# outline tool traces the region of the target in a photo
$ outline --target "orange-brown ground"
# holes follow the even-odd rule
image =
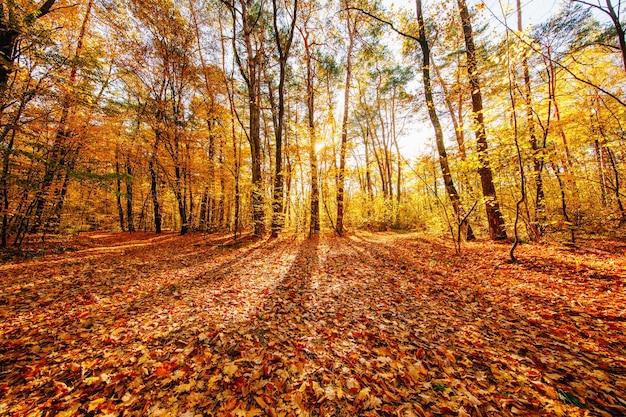
[[[587,241],[578,248],[521,245],[517,252],[520,264],[506,264],[508,246],[482,242],[466,244],[460,257],[447,242],[408,234],[355,234],[344,238],[286,239],[269,241],[249,239],[232,246],[227,239],[203,235],[91,233],[66,244],[73,249],[27,259],[6,259],[0,266],[0,415],[17,416],[129,415],[164,416],[222,415],[227,416],[375,416],[626,415],[626,245],[622,242]]]

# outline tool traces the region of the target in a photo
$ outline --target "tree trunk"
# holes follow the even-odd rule
[[[560,197],[562,212],[563,217],[565,222],[565,226],[570,232],[570,240],[573,245],[575,242],[575,236],[574,225],[571,221],[569,216],[567,204],[566,200],[565,187],[564,182],[561,176],[562,175],[558,167],[554,164],[553,169],[559,185],[560,193]]]
[[[265,218],[262,173],[261,166],[262,162],[261,147],[261,75],[262,61],[264,56],[263,49],[263,42],[259,39],[252,39],[256,36],[262,37],[262,28],[258,26],[259,21],[248,9],[248,2],[239,0],[240,10],[232,3],[230,11],[235,22],[239,13],[241,19],[243,42],[246,54],[244,62],[238,51],[236,25],[233,25],[233,47],[238,67],[246,83],[248,94],[249,124],[248,139],[251,151],[252,193],[252,213],[254,228],[254,236],[261,237],[265,231]]]
[[[0,108],[4,103],[4,95],[8,87],[9,76],[13,71],[14,62],[17,57],[17,45],[23,29],[29,27],[38,19],[49,13],[56,0],[46,0],[38,9],[25,17],[24,21],[17,21],[11,20],[16,16],[20,16],[21,10],[14,10],[13,2],[3,2],[2,12],[3,15],[0,21],[0,101],[1,99]],[[4,10],[5,6],[9,10]]]
[[[250,113],[250,122],[249,126],[250,130],[250,141],[252,165],[252,200],[253,210],[254,236],[262,236],[265,231],[265,218],[264,207],[263,188],[261,168],[261,161],[262,157],[261,152],[260,121],[260,106],[258,102],[259,96],[255,90],[250,99],[249,109]]]
[[[439,118],[436,111],[433,97],[430,70],[431,65],[430,60],[430,49],[426,34],[424,23],[421,0],[416,0],[416,5],[419,35],[419,43],[422,50],[423,61],[422,68],[424,91],[429,117],[435,133],[435,137],[439,158],[439,162],[443,177],[446,190],[455,212],[457,218],[457,222],[461,222],[461,231],[466,240],[471,240],[476,239],[469,223],[465,217],[465,211],[462,206],[459,196],[452,177],[447,157],[447,153],[445,147],[443,134]]]
[[[200,203],[199,224],[199,230],[203,232],[207,231],[207,223],[206,219],[207,217],[208,195],[209,194],[208,187],[205,187],[202,197],[201,204]]]
[[[125,182],[126,190],[126,210],[127,230],[130,232],[134,232],[136,231],[134,223],[133,202],[133,188],[132,167],[130,163],[130,159],[127,155],[126,162],[126,171],[127,177]]]
[[[285,84],[287,69],[287,62],[291,47],[296,24],[298,0],[294,0],[294,7],[289,30],[284,41],[281,38],[281,29],[278,24],[278,10],[276,0],[272,0],[273,10],[273,21],[275,40],[278,53],[279,69],[278,102],[278,107],[277,122],[274,126],[276,146],[275,151],[275,158],[274,195],[272,207],[273,211],[271,230],[271,236],[275,238],[282,231],[284,224],[283,202],[284,196],[284,174],[282,169],[283,155],[282,146],[284,129],[285,99]]]
[[[158,198],[158,178],[157,173],[155,169],[154,162],[155,155],[153,155],[149,162],[149,169],[151,180],[151,195],[152,199],[155,228],[155,233],[161,233],[161,224],[162,218],[161,220],[160,204]]]
[[[174,162],[176,165],[174,170],[175,174],[175,181],[174,192],[177,202],[177,206],[181,223],[180,235],[184,235],[188,232],[189,228],[186,198],[186,188],[183,183],[184,183],[183,174],[183,169],[178,165],[179,161],[177,160]],[[183,186],[185,189],[183,191]]]
[[[607,200],[606,177],[604,171],[604,160],[603,149],[598,140],[596,139],[594,142],[594,147],[596,155],[596,159],[598,172],[598,181],[600,186],[601,198],[601,202],[602,206],[606,206]]]
[[[477,148],[480,165],[478,172],[480,176],[482,189],[485,200],[486,210],[490,237],[495,240],[502,240],[507,238],[505,224],[499,205],[493,180],[493,176],[489,161],[488,150],[488,146],[484,121],[482,97],[472,28],[469,14],[465,0],[457,0],[460,14],[466,49],[467,67],[472,100],[472,108],[475,125],[475,133],[477,141]]]
[[[341,141],[340,148],[338,177],[337,179],[338,185],[336,197],[337,207],[337,215],[335,228],[338,235],[342,236],[344,232],[344,227],[345,171],[347,147],[348,124],[349,116],[349,107],[350,87],[352,75],[352,55],[354,47],[355,35],[355,22],[351,21],[351,15],[350,11],[346,11],[347,15],[347,21],[349,40],[346,62],[346,72],[344,96],[344,111],[342,123]]]
[[[450,114],[451,121],[455,132],[455,137],[458,147],[461,158],[464,162],[466,159],[466,155],[465,142],[463,130],[463,127],[459,125],[459,122],[456,117],[456,113],[454,109],[448,88],[439,70],[439,67],[435,65],[430,66],[434,69],[436,75],[443,92],[444,96],[444,102]],[[459,113],[462,111],[459,109]]]
[[[545,230],[545,206],[542,175],[543,165],[543,150],[539,149],[536,133],[533,112],[533,105],[530,75],[527,55],[523,53],[521,63],[524,82],[524,88],[523,92],[526,109],[526,119],[528,130],[529,141],[533,158],[533,176],[535,183],[535,209],[534,218],[530,225],[530,234],[532,238],[536,239],[543,235]],[[523,31],[521,0],[516,0],[517,14],[517,28],[520,33]]]
[[[116,178],[116,202],[117,208],[120,228],[123,233],[126,229],[124,213],[122,204],[121,185],[121,174],[119,160],[119,154],[116,154],[115,168]]]
[[[309,236],[319,233],[320,229],[320,206],[319,197],[320,199],[318,176],[318,169],[316,143],[317,143],[315,119],[315,95],[314,82],[315,72],[313,67],[311,47],[309,43],[309,32],[302,33],[302,37],[304,42],[306,70],[306,93],[307,119],[309,139],[309,146],[311,193],[310,218]]]

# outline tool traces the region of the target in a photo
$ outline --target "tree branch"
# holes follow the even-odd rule
[[[393,31],[402,36],[413,40],[421,43],[421,39],[405,32],[401,31],[400,29],[396,28],[394,24],[378,16],[377,16],[370,12],[357,7],[348,7],[342,10],[355,10],[378,21],[379,22],[384,24],[390,27]]]
[[[623,106],[626,107],[626,103],[614,94],[600,86],[588,80],[584,79],[577,75],[567,67],[551,57],[546,55],[531,42],[529,42],[516,31],[510,28],[507,23],[503,22],[492,10],[487,7],[487,8],[494,18],[522,42],[543,58],[548,60],[555,64],[555,65],[569,74],[576,80],[582,83],[590,86],[602,92],[616,101]]]

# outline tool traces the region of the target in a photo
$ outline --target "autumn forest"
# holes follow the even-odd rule
[[[349,228],[380,230],[395,228],[447,233],[461,225],[465,237],[540,239],[546,233],[564,233],[574,240],[576,230],[606,233],[622,229],[626,218],[621,180],[624,175],[624,33],[620,20],[611,20],[621,9],[566,1],[559,12],[540,25],[524,27],[523,7],[442,2],[412,10],[385,9],[381,4],[293,2],[239,2],[91,1],[69,4],[54,1],[2,3],[2,65],[0,72],[2,135],[2,174],[0,182],[3,245],[20,245],[27,236],[95,230],[252,231],[256,234],[334,230],[339,235]]]
[[[626,4],[609,0],[372,1],[352,0],[1,0],[0,11],[0,415],[15,416],[405,416],[626,416],[626,192]]]

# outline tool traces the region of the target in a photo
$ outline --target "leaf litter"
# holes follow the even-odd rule
[[[507,247],[487,242],[467,243],[462,254],[456,256],[450,243],[413,234],[359,233],[341,239],[325,235],[306,240],[288,238],[268,241],[248,239],[231,246],[224,237],[193,234],[188,236],[120,233],[83,235],[71,252],[53,253],[32,259],[13,259],[0,266],[0,415],[17,416],[340,416],[597,416],[626,415],[625,259],[620,250],[563,248],[553,245],[519,247],[520,264],[506,264]]]

